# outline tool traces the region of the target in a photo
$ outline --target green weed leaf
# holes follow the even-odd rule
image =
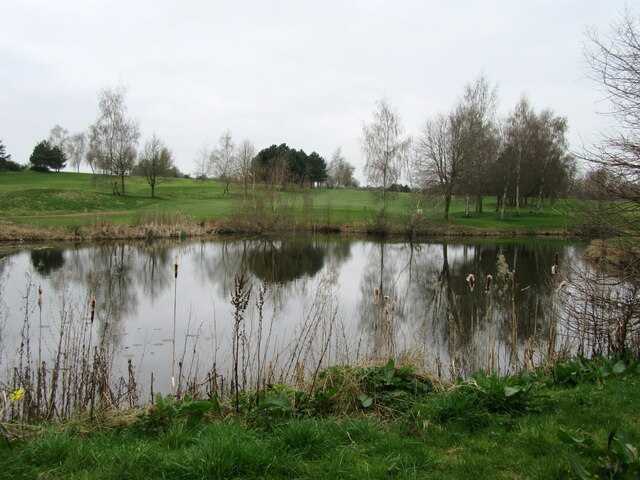
[[[259,409],[280,408],[285,411],[289,411],[293,409],[292,405],[286,398],[282,397],[268,396],[262,400],[259,405]]]
[[[582,444],[590,446],[594,444],[594,440],[590,438],[575,437],[563,430],[561,428],[557,433],[558,438],[565,443],[572,444]]]
[[[508,387],[504,387],[504,393],[506,397],[510,397],[516,394],[522,390],[520,388]]]
[[[594,477],[584,468],[579,460],[575,457],[571,457],[570,461],[574,472],[580,480],[593,480]]]
[[[394,376],[395,372],[394,360],[393,359],[389,359],[389,360],[383,369],[383,378],[386,384],[390,384]]]
[[[623,360],[619,360],[613,367],[613,373],[617,375],[620,374],[624,373],[626,369],[626,366]]]
[[[371,406],[373,402],[373,398],[365,394],[361,394],[358,398],[364,408],[367,408]]]

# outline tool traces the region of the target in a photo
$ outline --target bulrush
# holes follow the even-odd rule
[[[466,278],[466,280],[469,286],[471,292],[473,292],[475,287],[476,281],[475,277],[473,274],[469,274]]]
[[[566,280],[563,280],[556,289],[555,292],[556,294],[559,293],[566,288],[569,284],[570,283]]]
[[[554,263],[551,268],[551,271],[552,275],[557,275],[558,273],[558,259],[559,257],[557,252],[556,251],[554,258]]]
[[[90,318],[91,324],[93,324],[95,315],[96,304],[96,300],[95,297],[92,296],[90,306],[91,310],[91,314]]]
[[[488,294],[490,291],[493,280],[493,276],[490,274],[488,274],[486,278],[485,287],[485,294]]]
[[[178,269],[179,267],[177,257],[174,263],[174,294],[173,317],[173,325],[172,348],[172,362],[171,379],[173,395],[175,395],[175,358],[176,336],[176,315],[177,293],[177,287]]]
[[[377,304],[380,296],[380,291],[379,287],[375,287],[374,290],[374,303]]]
[[[42,305],[43,307],[42,295],[43,291],[41,285],[38,288],[38,297],[37,302],[39,309],[39,320],[38,343],[38,359],[37,363],[36,386],[36,403],[38,411],[38,415],[40,412],[40,398],[42,382],[42,362],[41,358],[42,344]]]

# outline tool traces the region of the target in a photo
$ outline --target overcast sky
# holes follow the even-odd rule
[[[183,172],[193,173],[195,153],[205,144],[215,145],[223,132],[230,131],[236,143],[248,137],[259,150],[273,144],[286,143],[293,148],[319,152],[329,162],[333,151],[341,146],[346,159],[356,166],[356,176],[362,180],[363,159],[358,145],[363,123],[370,121],[376,101],[385,95],[398,110],[408,134],[415,134],[427,118],[453,107],[466,85],[483,73],[498,88],[499,112],[505,116],[524,93],[537,111],[547,108],[568,119],[571,147],[594,141],[604,119],[597,112],[607,108],[593,82],[586,78],[583,51],[586,27],[593,26],[604,32],[624,12],[625,4],[635,13],[638,3],[613,0],[532,0],[352,1],[346,0],[154,1],[36,1],[3,1],[0,34],[0,138],[15,161],[26,164],[33,148],[57,123],[73,133],[85,131],[98,115],[98,92],[105,87],[126,86],[129,115],[140,122],[142,144],[154,131],[174,152],[177,165]]]

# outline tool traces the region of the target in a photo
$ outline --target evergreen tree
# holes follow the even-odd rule
[[[66,166],[66,156],[59,147],[55,146],[52,147],[47,140],[43,140],[36,145],[30,157],[31,169],[37,171],[47,172],[51,169],[55,170],[58,172]]]

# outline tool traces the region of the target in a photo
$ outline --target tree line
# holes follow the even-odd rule
[[[54,170],[58,172],[69,165],[78,173],[83,162],[96,174],[110,176],[113,194],[124,195],[126,187],[125,180],[130,174],[144,176],[151,189],[151,197],[155,196],[155,187],[170,178],[184,176],[175,165],[173,153],[155,133],[147,140],[142,148],[138,151],[140,135],[139,124],[127,116],[126,93],[124,87],[104,88],[99,94],[99,116],[86,133],[69,134],[68,130],[58,125],[52,128],[49,138],[38,143],[30,157],[31,169],[44,172]],[[338,148],[329,164],[317,152],[305,153],[303,149],[297,150],[285,144],[273,145],[258,152],[252,142],[246,138],[239,144],[235,143],[230,132],[224,132],[213,149],[205,145],[197,151],[195,162],[195,177],[202,180],[214,178],[223,183],[224,194],[228,194],[230,184],[234,182],[242,183],[245,196],[250,186],[258,182],[271,186],[285,188],[289,185],[312,187],[319,185],[348,188],[358,185],[353,176],[355,168],[345,160]],[[10,161],[11,156],[6,154],[4,145],[0,141],[0,170],[18,170],[24,167]]]
[[[534,200],[536,212],[541,213],[543,199],[567,195],[575,170],[575,161],[569,152],[566,138],[567,122],[565,118],[557,116],[549,108],[537,113],[524,96],[504,119],[497,118],[497,88],[491,86],[484,76],[466,85],[462,96],[450,111],[441,113],[427,119],[414,139],[405,135],[399,114],[386,98],[377,102],[373,120],[362,127],[361,149],[366,161],[364,172],[369,182],[382,188],[382,214],[386,210],[388,188],[397,183],[403,174],[410,178],[415,189],[421,192],[442,195],[444,200],[444,219],[448,218],[452,196],[458,195],[464,198],[464,212],[467,217],[473,207],[477,213],[483,213],[483,197],[494,195],[503,218],[507,204],[515,205],[515,213],[519,215],[521,204]]]

